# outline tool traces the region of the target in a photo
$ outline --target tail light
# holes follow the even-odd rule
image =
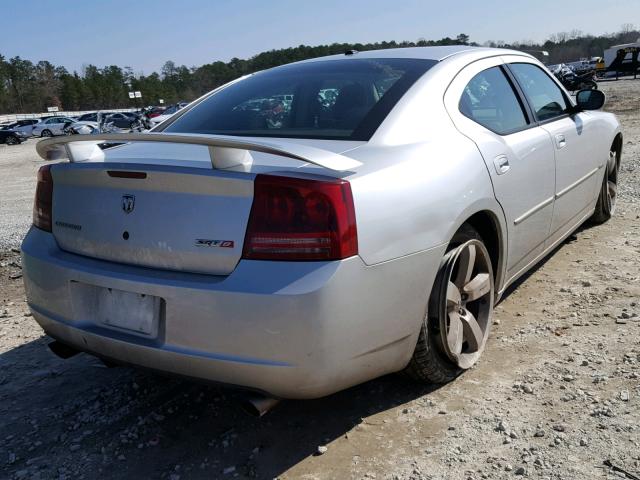
[[[275,260],[334,260],[352,256],[358,254],[355,212],[350,183],[340,179],[323,180],[265,175],[256,175],[254,186],[254,198],[244,244],[243,258],[248,259]]]
[[[50,232],[52,231],[52,207],[53,181],[50,171],[51,165],[45,165],[38,169],[36,190],[33,211],[33,225],[43,230]]]

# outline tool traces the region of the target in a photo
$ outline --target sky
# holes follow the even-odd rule
[[[92,64],[101,67],[106,65],[131,66],[137,74],[158,71],[166,60],[173,60],[177,65],[198,66],[218,60],[227,61],[233,57],[247,58],[263,51],[300,45],[315,45],[339,42],[371,42],[389,40],[439,39],[465,33],[480,44],[488,40],[511,42],[528,40],[543,41],[552,33],[577,29],[586,33],[599,34],[618,31],[623,23],[640,24],[640,0],[382,0],[323,0],[319,1],[287,0],[111,0],[68,1],[64,0],[6,0],[13,4],[10,17],[0,20],[0,53],[6,58],[17,56],[34,61],[44,60],[81,72],[83,65]]]

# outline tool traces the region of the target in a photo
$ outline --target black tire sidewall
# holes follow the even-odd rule
[[[609,179],[607,167],[605,165],[605,170],[594,213],[591,219],[591,223],[600,224],[606,222],[612,217],[612,212],[606,198],[608,194],[608,179]],[[616,169],[618,169],[618,159],[616,156]]]
[[[455,364],[447,357],[441,344],[442,338],[439,329],[439,319],[430,313],[438,310],[437,301],[441,284],[441,277],[445,263],[443,259],[429,297],[425,318],[422,323],[418,340],[413,357],[405,370],[405,374],[411,378],[426,383],[442,384],[452,381],[465,371]],[[468,224],[464,224],[454,236],[447,249],[447,253],[470,240],[478,240],[484,244],[482,238],[476,230]]]
[[[438,296],[439,292],[434,291],[438,287],[434,281],[434,289],[432,289],[429,300],[429,307],[425,321],[425,329],[430,347],[441,361],[443,370],[450,371],[452,375],[457,376],[463,371],[452,363],[443,351],[441,344],[441,336],[438,330],[439,326],[437,316],[432,315],[434,298]],[[467,225],[463,225],[454,236],[447,249],[447,253],[464,243],[470,240],[477,240],[482,242],[482,238],[475,229]],[[440,269],[438,275],[442,274]]]

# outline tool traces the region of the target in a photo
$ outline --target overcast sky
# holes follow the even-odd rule
[[[137,72],[151,73],[158,70],[167,59],[189,66],[197,66],[217,60],[227,61],[233,57],[246,58],[266,50],[301,45],[314,45],[338,42],[370,42],[388,40],[438,39],[463,33],[470,35],[472,41],[502,40],[508,42],[528,40],[543,41],[552,33],[576,29],[595,34],[618,31],[623,23],[640,24],[640,0],[450,0],[446,1],[408,0],[323,0],[319,1],[267,0],[140,0],[82,1],[12,0],[3,5],[3,11],[12,15],[3,18],[0,30],[0,53],[8,58],[18,55],[31,61],[46,60],[79,72],[85,64],[130,66]]]

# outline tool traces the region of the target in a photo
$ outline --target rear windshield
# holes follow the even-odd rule
[[[420,59],[343,59],[293,64],[261,72],[227,87],[203,101],[164,128],[164,132],[179,133],[219,134],[223,135],[322,139],[368,140],[396,103],[418,78],[437,62]]]

